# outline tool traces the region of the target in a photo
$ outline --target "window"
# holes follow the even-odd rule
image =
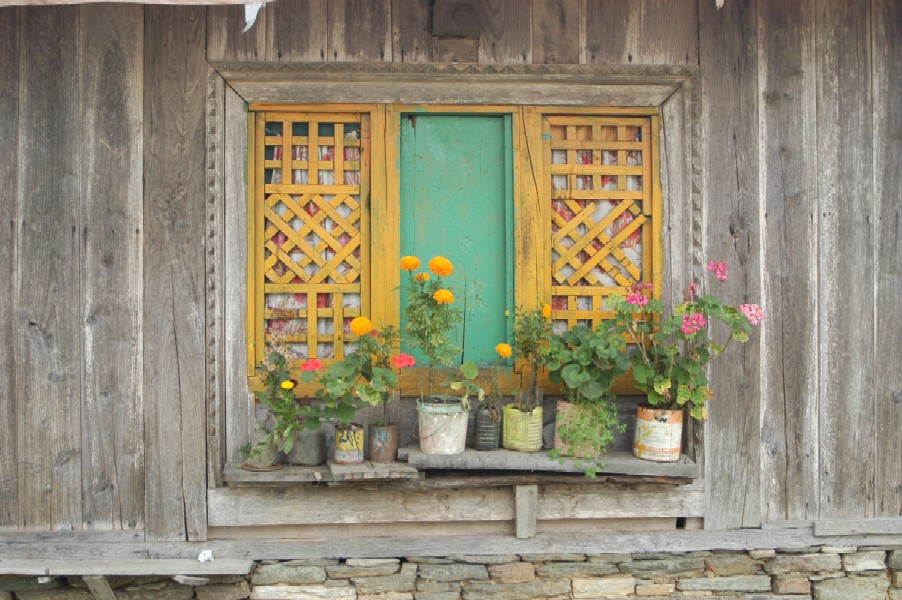
[[[361,313],[380,323],[401,325],[399,256],[415,252],[423,258],[442,252],[462,267],[457,286],[463,288],[469,333],[462,341],[467,359],[483,360],[505,330],[504,309],[550,301],[557,330],[583,323],[594,325],[609,315],[604,301],[612,292],[626,293],[634,282],[652,282],[657,295],[661,289],[661,193],[658,178],[658,109],[603,109],[517,106],[304,105],[272,107],[252,104],[252,185],[249,193],[248,338],[254,341],[248,366],[262,359],[274,334],[287,342],[298,361],[312,357],[331,361],[353,350],[346,325]],[[423,222],[437,228],[424,234]]]

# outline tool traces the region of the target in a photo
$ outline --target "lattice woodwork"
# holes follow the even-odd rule
[[[349,113],[269,113],[258,114],[255,177],[259,178],[256,211],[256,281],[258,330],[256,334],[257,360],[261,360],[274,341],[287,344],[296,359],[317,358],[326,360],[341,358],[351,349],[344,345],[350,321],[362,313],[366,218],[361,200],[368,192],[369,162],[368,115]]]
[[[546,200],[551,204],[551,278],[552,318],[557,332],[581,323],[596,326],[600,320],[613,316],[606,308],[605,299],[612,293],[626,294],[634,283],[652,281],[652,219],[656,218],[652,193],[651,118],[644,118],[643,117],[547,116],[543,118],[544,157],[547,175]]]

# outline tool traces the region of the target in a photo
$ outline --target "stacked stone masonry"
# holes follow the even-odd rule
[[[373,559],[266,561],[258,563],[250,576],[191,578],[189,586],[164,577],[112,577],[108,580],[118,600],[455,600],[606,599],[639,598],[646,600],[685,598],[744,600],[902,600],[902,547],[859,548],[818,547],[801,550],[733,552],[693,552],[681,554],[573,554],[419,557]],[[80,578],[0,576],[0,600],[90,600],[94,597]]]

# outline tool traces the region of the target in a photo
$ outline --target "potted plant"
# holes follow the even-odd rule
[[[408,273],[406,288],[407,300],[405,311],[408,334],[412,345],[425,355],[428,361],[428,396],[421,395],[417,407],[420,445],[422,452],[436,454],[454,454],[464,451],[468,414],[468,406],[464,398],[457,396],[436,396],[434,392],[435,368],[439,365],[449,366],[459,359],[461,351],[449,338],[451,330],[462,321],[461,310],[453,305],[454,296],[446,283],[446,278],[453,273],[454,267],[449,259],[439,256],[433,257],[427,265],[434,278],[424,271],[414,273],[422,264],[416,256],[406,256],[401,259],[401,269]]]
[[[593,479],[597,471],[603,465],[602,456],[614,441],[616,433],[621,433],[626,429],[619,421],[611,389],[615,378],[624,375],[630,367],[630,359],[626,351],[625,338],[604,325],[595,330],[580,324],[553,341],[548,361],[549,379],[564,386],[567,391],[567,400],[558,401],[555,431],[555,448],[552,452],[552,457],[575,456],[579,465],[585,460],[585,474]]]
[[[538,386],[538,374],[548,356],[551,341],[554,335],[550,321],[551,309],[550,305],[546,304],[540,308],[518,312],[514,315],[513,338],[513,346],[503,343],[496,345],[496,351],[502,359],[513,357],[520,365],[524,372],[523,387],[518,395],[518,401],[504,406],[502,444],[504,448],[529,452],[539,451],[542,446],[542,432],[543,420],[542,391]]]
[[[500,375],[498,365],[492,365],[491,387],[488,393],[484,393],[480,400],[474,419],[474,448],[481,451],[495,450],[500,446],[501,425],[502,420],[501,413],[501,404],[502,396],[500,382]]]
[[[690,417],[700,420],[707,419],[707,403],[713,396],[705,370],[707,364],[722,354],[731,341],[746,342],[752,330],[764,317],[762,309],[754,304],[744,304],[738,308],[723,303],[712,294],[701,295],[698,284],[693,282],[685,292],[683,302],[674,306],[671,316],[666,316],[661,301],[650,298],[651,284],[637,284],[626,298],[616,295],[610,297],[609,306],[617,312],[614,326],[634,344],[635,350],[631,360],[633,377],[647,395],[647,405],[638,407],[634,453],[637,457],[664,462],[678,461],[681,449],[683,413],[688,410]],[[727,264],[710,261],[707,268],[721,284],[727,280]],[[710,326],[714,322],[721,322],[729,334],[724,343],[716,343]]]
[[[267,414],[264,423],[255,425],[254,444],[245,444],[240,451],[245,461],[244,468],[252,470],[270,470],[276,462],[276,452],[281,449],[288,454],[294,442],[293,432],[299,428],[299,416],[302,411],[296,401],[294,390],[296,383],[290,376],[288,365],[289,349],[277,343],[269,354],[256,368],[261,387],[254,392],[255,398],[267,406]]]

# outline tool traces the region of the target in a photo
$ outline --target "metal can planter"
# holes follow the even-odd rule
[[[680,456],[684,414],[683,410],[668,410],[656,409],[646,406],[638,406],[637,411],[636,427],[633,448],[633,452],[636,457],[647,460],[659,462],[676,462]]]
[[[397,425],[388,425],[384,426],[370,426],[367,439],[367,454],[371,462],[382,463],[388,463],[393,462],[397,459],[398,442],[399,438]]]
[[[360,424],[354,423],[343,425],[336,426],[335,437],[335,449],[334,462],[338,464],[352,464],[364,462],[364,429]]]
[[[296,437],[291,451],[287,454],[286,459],[289,464],[305,466],[316,466],[321,464],[325,461],[327,453],[326,437],[325,432],[321,430],[304,430],[296,433]]]
[[[498,448],[500,443],[501,419],[496,408],[494,414],[494,418],[491,410],[486,408],[481,408],[477,410],[474,423],[474,449],[483,451],[494,450]]]
[[[421,451],[426,454],[452,455],[462,453],[465,448],[468,419],[469,415],[468,406],[464,406],[459,397],[437,397],[429,400],[420,401],[417,406],[418,416],[419,440]]]
[[[541,450],[542,446],[543,412],[543,406],[538,406],[530,411],[522,411],[519,404],[508,404],[503,407],[503,433],[502,446],[507,449],[525,452],[535,452]]]

